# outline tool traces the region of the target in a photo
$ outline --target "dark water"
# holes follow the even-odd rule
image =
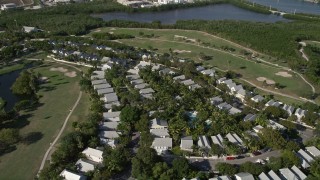
[[[203,7],[199,7],[184,9],[179,9],[167,11],[159,12],[136,13],[116,12],[111,13],[95,14],[91,16],[96,17],[102,18],[106,21],[118,19],[121,20],[126,20],[149,23],[153,21],[159,20],[164,24],[174,24],[178,20],[189,20],[193,19],[208,20],[241,20],[257,22],[267,22],[288,21],[281,16],[273,15],[269,15],[257,13],[236,7],[232,5],[226,4],[219,4],[217,5],[211,5]]]
[[[28,64],[22,69],[11,72],[6,74],[0,75],[0,97],[4,99],[6,102],[5,110],[10,110],[14,107],[15,103],[19,101],[19,98],[12,93],[10,88],[15,81],[17,77],[19,77],[20,72],[21,72],[26,69],[32,67],[32,64]]]
[[[249,1],[264,5],[269,7],[270,6],[279,10],[287,12],[292,13],[296,10],[297,13],[301,13],[316,14],[320,15],[320,4],[316,4],[314,3],[308,2],[301,0],[249,0]]]

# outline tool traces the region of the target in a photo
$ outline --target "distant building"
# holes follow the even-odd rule
[[[251,100],[257,103],[258,103],[264,100],[264,99],[261,95],[257,95],[253,97],[252,96]]]
[[[17,7],[15,3],[9,3],[5,4],[2,4],[1,6],[1,10],[4,10],[2,11],[6,10],[15,9]]]
[[[254,180],[254,178],[252,174],[245,172],[240,172],[242,173],[235,174],[235,176],[236,180]]]
[[[64,178],[66,180],[85,180],[87,179],[86,176],[82,176],[84,175],[74,173],[65,169],[60,173],[60,176]]]

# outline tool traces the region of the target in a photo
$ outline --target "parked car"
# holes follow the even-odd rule
[[[242,159],[246,157],[242,155],[240,155],[236,157],[238,158],[236,159]]]
[[[257,151],[255,151],[251,153],[255,156],[261,155],[261,152]]]
[[[233,160],[237,158],[232,156],[228,156],[227,155],[226,160]]]

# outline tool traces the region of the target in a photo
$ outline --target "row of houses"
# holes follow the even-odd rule
[[[279,172],[277,173],[272,170],[271,170],[267,173],[263,172],[258,176],[259,180],[303,180],[307,178],[307,177],[299,168],[294,165],[290,168],[285,168],[279,169]]]
[[[240,84],[238,85],[231,80],[233,79],[228,79],[225,77],[223,77],[217,80],[217,84],[225,84],[228,88],[230,91],[230,95],[233,95],[238,98],[243,102],[244,102],[246,95],[247,95],[246,90],[244,90],[242,85]]]
[[[210,98],[209,100],[211,104],[215,106],[221,110],[229,111],[227,112],[232,115],[243,112],[239,109],[231,105],[226,102],[224,102],[222,98],[219,96],[215,96],[217,97]]]
[[[77,170],[77,172],[73,172],[66,169],[63,170],[60,174],[60,176],[67,180],[86,180],[87,178],[84,174],[94,170],[97,167],[101,167],[103,162],[103,151],[101,151],[101,150],[88,147],[83,151],[82,152],[82,153],[85,158],[81,158],[75,163]]]
[[[72,55],[78,57],[80,59],[82,59],[88,61],[97,61],[101,59],[99,56],[91,54],[83,53],[79,51],[69,51],[62,49],[53,49],[52,52],[53,54],[58,55],[64,57],[68,57]]]
[[[301,162],[301,167],[302,167],[306,169],[310,167],[310,163],[312,163],[313,162],[315,158],[320,157],[320,153],[319,149],[315,148],[317,147],[311,146],[310,147],[306,147],[305,150],[301,149],[297,152],[296,151],[296,155],[300,158]]]
[[[156,118],[155,118],[150,121],[150,133],[155,137],[152,143],[152,145],[151,147],[155,149],[159,155],[165,153],[167,152],[165,151],[171,150],[173,145],[172,144],[172,137],[171,139],[168,130],[168,125],[167,121],[162,119]]]
[[[47,43],[54,46],[59,45],[63,45],[73,47],[79,48],[81,46],[90,46],[95,49],[98,50],[104,50],[115,51],[112,48],[104,45],[91,45],[87,43],[83,43],[68,41],[59,42],[57,41],[50,41]]]
[[[153,93],[155,92],[150,86],[149,88],[149,84],[144,82],[144,80],[140,78],[139,74],[135,74],[131,75],[127,75],[126,77],[130,82],[130,83],[134,88],[138,90],[141,97],[147,99],[152,99],[153,97]]]
[[[193,81],[192,79],[187,79],[185,75],[179,75],[181,76],[177,76],[173,77],[173,80],[176,82],[178,82],[186,86],[191,90],[194,90],[198,88],[201,88],[201,86]]]

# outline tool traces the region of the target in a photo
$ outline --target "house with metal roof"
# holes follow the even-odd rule
[[[167,151],[168,150],[172,149],[172,138],[155,138],[153,142],[151,147],[155,149],[156,150],[158,154],[162,154],[162,153]]]
[[[179,76],[173,77],[173,80],[177,81],[181,81],[186,79],[185,75],[181,75]]]
[[[168,128],[168,124],[166,120],[161,119],[157,118],[155,118],[151,120],[150,123],[150,129],[166,129]]]
[[[253,130],[257,133],[261,132],[261,130],[265,127],[260,126],[262,125],[258,125],[254,127],[253,126]]]
[[[296,109],[296,110],[294,114],[294,116],[295,114],[300,122],[303,116],[304,117],[306,115],[306,111],[300,108]]]
[[[269,177],[273,180],[283,180],[272,170],[271,169],[268,173]]]
[[[107,93],[109,94],[104,94],[104,102],[106,103],[110,103],[119,101],[118,97],[116,93]]]
[[[150,94],[141,94],[141,97],[145,99],[153,99],[153,94],[149,93]]]
[[[268,175],[263,172],[258,176],[259,180],[271,180]]]
[[[265,105],[266,107],[271,106],[272,106],[278,107],[282,104],[284,103],[277,101],[275,101],[272,99],[268,101]]]
[[[235,174],[235,176],[236,180],[254,180],[254,178],[252,174],[245,172],[240,172],[242,173]]]
[[[90,172],[88,171],[93,171],[95,167],[95,165],[94,164],[82,159],[80,159],[76,162],[75,166],[77,167],[77,170],[83,173]]]
[[[89,147],[87,148],[83,151],[82,150],[82,155],[83,153],[86,157],[86,158],[90,160],[98,163],[102,163],[103,161],[103,156],[102,158],[103,151],[96,149],[94,149]]]
[[[211,149],[210,143],[207,137],[205,136],[199,136],[198,141],[198,146],[201,148],[207,149]]]
[[[211,178],[208,180],[230,180],[232,179],[228,176],[219,176],[217,177]]]
[[[113,93],[114,91],[114,89],[112,88],[106,88],[102,89],[98,89],[97,92],[98,95],[102,95],[110,93]]]
[[[154,136],[161,138],[171,137],[170,136],[168,132],[168,129],[150,129],[150,133]]]
[[[215,76],[215,70],[213,69],[208,69],[206,70],[202,70],[201,73],[205,75],[207,75],[211,77]]]
[[[110,139],[114,139],[119,138],[119,134],[121,134],[120,132],[114,131],[100,131],[99,135],[101,138]]]
[[[261,95],[257,95],[253,97],[252,96],[251,100],[257,103],[258,103],[264,100],[264,99]]]
[[[215,136],[211,136],[211,141],[212,139],[213,144],[216,144],[222,147],[223,147],[223,141],[224,141],[222,136],[219,134]]]
[[[111,88],[111,85],[107,83],[103,83],[105,84],[97,84],[93,86],[94,88],[94,90],[104,89],[107,88]]]
[[[137,74],[133,74],[135,75],[127,75],[126,77],[129,81],[134,80],[140,79],[140,76]]]
[[[143,89],[149,86],[149,84],[145,83],[140,83],[142,84],[138,84],[133,87],[136,89]]]
[[[307,152],[311,155],[316,158],[316,157],[320,157],[320,153],[319,149],[318,149],[314,146],[308,146],[310,147],[306,147]]]
[[[223,102],[223,99],[219,96],[215,96],[217,97],[210,98],[210,103],[213,105],[217,105]]]
[[[106,79],[99,79],[97,80],[92,80],[91,83],[93,85],[103,84],[107,83]]]
[[[304,151],[305,150],[300,149],[297,153],[298,155],[304,159],[309,163],[310,163],[315,160],[314,159],[314,158],[309,155],[309,154]]]
[[[186,79],[188,80],[184,80],[179,83],[181,83],[187,86],[189,86],[195,84],[195,82],[191,79]]]
[[[284,104],[282,108],[284,110],[288,113],[289,117],[290,116],[294,113],[295,108],[292,106],[285,104]]]
[[[243,120],[246,121],[255,121],[257,117],[257,115],[256,114],[252,114],[250,113],[246,115]]]
[[[189,85],[188,88],[193,91],[199,88],[201,88],[201,86],[200,85],[195,83],[196,84]]]
[[[119,124],[120,123],[116,121],[114,122],[102,122],[99,126],[100,129],[105,130],[116,130]]]
[[[108,121],[119,122],[120,120],[120,115],[121,111],[117,111],[113,112],[105,112],[103,113],[103,117],[104,121]]]
[[[72,172],[68,170],[64,169],[60,174],[60,176],[64,178],[66,180],[86,180],[87,178],[86,176]]]
[[[143,79],[134,79],[136,80],[132,80],[129,82],[133,85],[135,85],[144,83]]]
[[[202,66],[197,66],[196,68],[197,69],[195,70],[200,72],[206,69]]]
[[[191,136],[189,136],[181,138],[181,140],[180,149],[186,151],[190,151],[192,152],[193,151],[193,147],[194,143],[193,145],[193,140]]]
[[[286,127],[272,120],[268,120],[269,122],[269,124],[267,126],[277,130],[285,130],[286,128]]]
[[[229,104],[225,102],[221,103],[218,105],[216,106],[221,110],[228,110],[232,108],[233,107]]]
[[[303,180],[307,178],[307,177],[299,168],[294,165],[291,169],[294,174],[299,177],[300,180]]]
[[[150,94],[156,92],[151,88],[146,88],[144,89],[140,89],[139,93],[142,94]]]
[[[289,168],[281,168],[283,169],[279,169],[280,177],[282,177],[282,179],[292,180],[299,179]]]
[[[108,110],[113,108],[111,107],[113,106],[120,106],[120,102],[118,101],[113,101],[115,102],[106,103],[104,104],[104,108]]]
[[[243,112],[239,109],[234,107],[232,107],[228,110],[229,114],[233,115],[236,114]]]
[[[240,146],[244,145],[243,144],[243,142],[239,136],[235,133],[228,133],[226,136],[226,137],[230,142]]]

